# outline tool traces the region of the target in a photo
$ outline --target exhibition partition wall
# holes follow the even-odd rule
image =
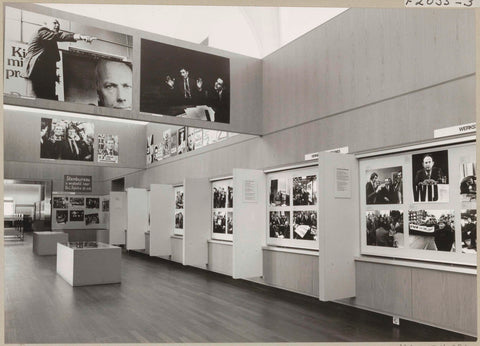
[[[127,214],[127,225],[126,248],[128,250],[145,250],[145,234],[148,229],[148,198],[146,189],[132,188],[126,188]]]
[[[127,199],[126,192],[115,192],[111,191],[110,194],[110,212],[109,243],[112,245],[124,245],[126,240],[127,220]]]
[[[52,230],[75,229],[107,228],[109,222],[109,196],[84,195],[72,194],[67,195],[61,194],[54,194],[52,200]]]
[[[149,194],[149,209],[150,231],[150,245],[149,252],[150,256],[170,256],[172,252],[170,239],[174,221],[172,217],[174,213],[174,206],[172,202],[174,198],[174,190],[171,185],[161,184],[151,184]]]

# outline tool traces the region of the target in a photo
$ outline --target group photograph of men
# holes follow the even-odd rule
[[[270,211],[269,226],[269,234],[271,238],[290,239],[290,211]]]
[[[221,184],[216,184],[214,183],[212,188],[213,190],[213,208],[233,208],[233,186]]]
[[[226,213],[222,211],[214,211],[212,220],[213,224],[213,233],[228,234],[233,234],[233,212],[228,212]]]
[[[367,211],[366,214],[367,245],[372,246],[379,246],[399,248],[404,247],[404,231],[403,212],[398,210],[376,210],[374,211]]]
[[[365,186],[366,190],[366,205],[377,204],[399,204],[403,203],[403,181],[402,179],[403,175],[401,166],[396,167],[381,168],[373,170],[366,170],[366,177],[367,181]]]
[[[472,253],[476,254],[477,250],[476,242],[477,216],[476,209],[467,209],[461,211],[461,231],[462,253]]]

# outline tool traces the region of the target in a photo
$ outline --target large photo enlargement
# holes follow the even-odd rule
[[[449,178],[448,155],[448,150],[442,150],[444,151],[430,152],[412,155],[412,170],[413,194],[415,202],[449,202]]]

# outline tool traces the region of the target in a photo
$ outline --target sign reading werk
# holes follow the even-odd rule
[[[64,178],[64,191],[81,192],[91,192],[92,190],[92,178],[91,176],[69,175],[65,175]]]

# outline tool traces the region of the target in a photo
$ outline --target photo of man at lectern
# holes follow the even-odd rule
[[[412,155],[413,193],[415,203],[416,202],[449,202],[448,159],[448,150],[442,151]]]

